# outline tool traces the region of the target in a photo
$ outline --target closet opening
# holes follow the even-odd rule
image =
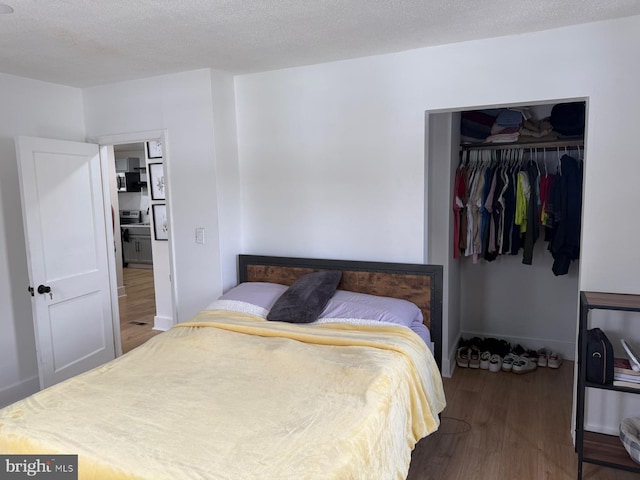
[[[447,348],[443,353],[443,372],[451,374],[455,367],[459,339],[494,338],[531,351],[542,349],[556,353],[564,360],[575,361],[579,285],[579,248],[581,236],[582,201],[582,178],[585,164],[586,100],[558,100],[543,103],[506,105],[442,112],[427,112],[427,205],[426,262],[444,264],[443,316],[446,320],[442,333]]]

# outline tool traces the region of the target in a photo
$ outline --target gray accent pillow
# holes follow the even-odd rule
[[[334,294],[341,279],[342,272],[338,271],[312,272],[301,277],[278,298],[267,316],[267,320],[295,323],[309,323],[315,321],[323,310],[330,299]]]

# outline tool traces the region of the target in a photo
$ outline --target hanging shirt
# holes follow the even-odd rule
[[[497,208],[498,214],[496,220],[496,228],[495,239],[496,254],[502,254],[503,250],[505,224],[507,216],[505,195],[509,187],[509,177],[507,173],[507,169],[503,167],[498,183],[498,191],[496,195],[496,202],[498,206]],[[513,213],[511,213],[511,217],[513,217]]]
[[[537,163],[530,161],[527,165],[526,173],[530,187],[530,194],[528,199],[526,219],[526,229],[524,239],[523,264],[531,265],[533,260],[533,249],[539,235],[538,213],[539,179]]]
[[[466,247],[464,251],[464,256],[470,256],[473,254],[474,228],[475,223],[474,218],[474,204],[477,186],[478,166],[470,167],[469,179],[467,185],[466,216],[467,221],[466,242]]]
[[[552,270],[556,276],[568,273],[570,262],[579,258],[580,244],[582,200],[582,170],[581,165],[575,158],[565,155],[561,159],[561,175],[560,179],[561,205],[560,219],[553,240],[549,246],[554,259]]]
[[[501,219],[504,215],[503,206],[500,200],[500,195],[504,188],[504,181],[502,176],[498,175],[496,178],[496,183],[493,204],[493,212],[491,221],[492,237],[490,240],[489,250],[492,255],[489,259],[496,259],[499,252],[499,241],[500,243],[499,232]]]
[[[493,260],[492,254],[491,245],[495,243],[494,235],[495,235],[493,211],[494,211],[494,202],[496,187],[496,181],[499,173],[499,169],[494,169],[489,188],[485,202],[485,208],[488,214],[486,227],[483,238],[483,258],[487,260]]]
[[[464,181],[462,169],[458,168],[455,174],[453,200],[452,205],[454,217],[453,259],[457,259],[460,255],[460,234],[461,212],[463,211]]]
[[[550,192],[550,188],[554,178],[554,175],[546,174],[540,179],[540,199],[539,220],[540,224],[544,226],[549,226],[549,214],[547,210],[547,206]]]
[[[501,232],[502,236],[502,240],[499,252],[501,254],[511,254],[511,250],[512,232],[514,223],[515,207],[515,198],[516,188],[509,169],[505,167],[503,173],[503,177],[505,182],[505,186],[501,196],[501,200],[504,205],[503,223]]]
[[[467,247],[473,257],[473,263],[477,263],[482,249],[481,240],[481,222],[482,218],[481,211],[483,197],[485,178],[485,167],[480,167],[476,173],[474,183],[475,183],[470,200],[471,210],[472,232],[471,241],[471,245]]]
[[[514,221],[520,228],[520,234],[525,233],[527,228],[527,208],[531,190],[527,174],[523,171],[519,171],[517,175],[516,200],[516,208]]]
[[[520,226],[515,223],[515,216],[517,196],[518,178],[518,171],[514,168],[510,173],[510,180],[513,184],[513,219],[511,231],[510,253],[513,255],[517,255],[519,250],[521,246]]]
[[[483,255],[486,250],[487,240],[487,236],[490,214],[486,206],[491,190],[492,179],[496,169],[494,167],[490,167],[485,170],[485,180],[482,199],[481,214],[481,239],[482,245],[481,252]]]
[[[460,236],[459,249],[461,253],[465,252],[467,243],[467,217],[466,206],[468,198],[468,194],[470,170],[468,167],[464,167],[461,171],[461,177],[462,181],[460,186],[461,190],[462,205],[460,215]]]

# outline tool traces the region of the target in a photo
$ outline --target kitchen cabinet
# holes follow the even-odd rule
[[[151,230],[149,225],[130,225],[122,227],[123,237],[122,241],[123,257],[124,264],[152,264]],[[124,231],[128,231],[128,235],[125,235]]]
[[[152,264],[152,256],[151,235],[142,235],[138,237],[138,245],[139,263]]]
[[[116,172],[139,172],[142,166],[140,158],[134,157],[127,157],[125,158],[116,158]]]

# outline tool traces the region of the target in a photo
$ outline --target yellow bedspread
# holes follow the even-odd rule
[[[0,410],[0,453],[62,453],[79,455],[79,474],[82,479],[296,479],[405,479],[415,442],[438,428],[438,414],[445,406],[441,378],[430,351],[414,333],[402,327],[309,325],[269,322],[253,316],[219,311],[203,311],[191,323],[178,325],[117,360],[45,390]]]

